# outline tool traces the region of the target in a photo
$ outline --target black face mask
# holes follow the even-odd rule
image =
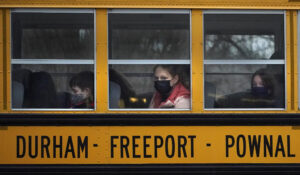
[[[172,88],[170,85],[170,80],[163,80],[161,81],[155,81],[154,84],[155,89],[163,96],[168,95]]]
[[[268,96],[268,89],[264,87],[252,87],[252,94],[255,96]]]

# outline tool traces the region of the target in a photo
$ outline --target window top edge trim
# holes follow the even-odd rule
[[[190,14],[190,11],[192,10],[175,9],[110,9],[108,12],[108,14],[124,14],[138,14],[136,13],[143,14]]]
[[[44,9],[43,8],[39,9],[35,9],[36,8],[32,9],[13,9],[12,8],[11,13],[89,13],[93,14],[95,13],[95,9],[52,9],[48,8]]]
[[[280,14],[284,15],[285,13],[285,11],[283,10],[203,10],[203,15],[208,14]]]

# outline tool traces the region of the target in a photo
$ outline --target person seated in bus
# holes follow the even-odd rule
[[[93,72],[89,71],[85,71],[81,72],[72,77],[69,83],[70,88],[72,89],[71,104],[71,108],[94,108],[94,76]]]
[[[29,83],[28,95],[24,97],[28,98],[24,101],[23,106],[25,108],[56,108],[57,106],[57,99],[56,88],[53,80],[51,76],[48,72],[40,71],[42,72],[34,72],[30,74]]]
[[[184,84],[185,82],[180,74],[180,72],[179,68],[173,65],[156,65],[154,68],[154,86],[156,90],[154,94],[150,103],[149,108],[170,108],[189,109],[190,107],[190,93],[189,88],[185,87]]]
[[[285,91],[284,87],[285,83],[285,79],[283,75],[284,75],[284,67],[282,66],[267,65],[266,69],[267,69],[268,72],[272,72],[274,74],[272,74],[274,78],[276,84],[276,88],[275,97],[278,103],[278,107],[284,108],[285,98]],[[269,58],[270,60],[275,59],[284,59],[284,54],[283,52],[275,51],[271,57]]]
[[[218,99],[216,106],[216,107],[223,108],[274,108],[279,107],[279,103],[276,99],[275,87],[276,87],[274,78],[273,77],[267,70],[268,69],[263,68],[258,70],[252,75],[251,82],[251,89],[250,91],[234,93],[234,94],[227,95]]]
[[[264,108],[270,107],[272,108],[277,107],[280,105],[278,101],[276,99],[276,93],[275,88],[277,87],[276,84],[274,77],[265,69],[264,68],[258,70],[253,74],[252,79],[251,89],[251,93],[256,100],[256,106],[259,107],[266,107]]]

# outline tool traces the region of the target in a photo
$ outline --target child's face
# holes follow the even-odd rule
[[[88,98],[89,94],[89,90],[87,89],[81,89],[80,87],[76,86],[75,86],[71,88],[74,95],[79,95],[83,97],[84,99]]]
[[[161,67],[157,67],[154,73],[154,77],[155,81],[170,80],[170,86],[173,87],[178,81],[178,77],[177,75],[174,77],[165,69]]]
[[[254,86],[252,87],[264,87],[264,85],[263,81],[259,75],[256,75],[253,79],[252,85]]]

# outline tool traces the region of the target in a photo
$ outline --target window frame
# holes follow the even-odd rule
[[[151,112],[167,111],[174,112],[178,111],[179,112],[183,112],[187,111],[189,112],[193,112],[193,98],[192,89],[193,85],[192,78],[192,9],[109,9],[107,12],[108,26],[107,41],[108,45],[107,52],[107,71],[110,65],[123,65],[127,64],[136,65],[151,65],[160,64],[185,65],[189,65],[190,70],[189,74],[190,78],[190,109],[168,109],[140,108],[110,108],[109,103],[110,105],[109,96],[109,70],[107,76],[107,90],[108,88],[107,95],[107,111],[114,112],[128,111],[136,112],[140,111]],[[141,60],[133,59],[110,59],[110,48],[109,31],[110,33],[109,26],[109,14],[189,14],[189,51],[190,55],[188,60],[180,59],[176,60],[172,59],[173,60],[165,59],[161,60],[157,59],[145,59]]]
[[[227,65],[231,64],[238,65],[245,65],[249,64],[254,65],[265,64],[267,63],[271,65],[284,65],[284,97],[285,95],[284,104],[284,108],[206,108],[205,105],[205,72],[203,73],[203,77],[202,81],[203,85],[203,107],[202,105],[203,110],[207,112],[220,111],[276,111],[286,111],[287,109],[287,97],[287,90],[288,92],[287,85],[287,49],[287,36],[286,31],[287,33],[286,18],[286,10],[202,10],[203,14],[202,18],[203,24],[203,56],[203,70],[205,70],[205,65],[218,65],[223,64]],[[284,38],[283,43],[284,41],[284,59],[282,60],[225,60],[206,60],[205,57],[205,22],[204,17],[208,14],[227,14],[231,15],[250,14],[256,15],[257,14],[278,14],[283,15],[283,22],[284,26],[283,28]]]
[[[31,8],[25,9],[22,8],[18,9],[10,9],[10,36],[11,40],[10,55],[9,61],[10,70],[12,70],[13,65],[23,64],[38,65],[50,65],[48,64],[55,65],[93,65],[94,83],[94,109],[87,109],[81,108],[83,109],[65,108],[13,108],[12,104],[12,81],[9,82],[10,92],[10,101],[9,106],[11,111],[19,112],[20,111],[28,112],[33,111],[38,111],[42,112],[51,111],[51,112],[58,111],[56,112],[63,111],[75,112],[78,111],[86,112],[90,111],[95,112],[97,111],[97,97],[96,77],[97,75],[97,64],[96,59],[97,61],[96,42],[96,9],[67,9],[47,8],[43,9],[41,8],[35,9]],[[12,22],[13,24],[12,15],[14,13],[40,13],[51,14],[62,13],[69,14],[67,13],[86,14],[93,14],[93,34],[94,32],[93,43],[94,47],[93,48],[94,54],[93,59],[23,59],[19,58],[15,59],[13,57],[13,41]],[[10,71],[10,80],[12,80],[12,71]]]
[[[299,102],[300,96],[300,88],[299,90],[300,86],[300,47],[299,43],[300,39],[300,31],[299,33],[300,25],[300,10],[297,10],[297,24],[296,29],[297,27],[296,32],[295,30],[297,36],[297,40],[295,44],[297,43],[297,49],[296,47],[297,51],[297,58],[294,59],[297,59],[297,79],[298,83],[297,81],[297,87],[296,85],[295,91],[298,92],[297,95],[298,93],[297,97],[298,99],[296,100],[297,104],[297,111],[300,111],[300,100]],[[296,81],[296,78],[293,80]]]

